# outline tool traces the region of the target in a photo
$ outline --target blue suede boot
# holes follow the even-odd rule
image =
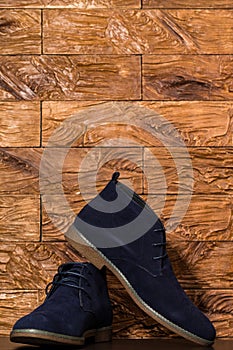
[[[47,344],[68,345],[83,345],[86,339],[93,337],[96,342],[111,341],[112,309],[108,294],[105,276],[105,271],[99,271],[96,267],[89,263],[67,263],[62,265],[58,268],[58,272],[54,277],[53,281],[46,287],[47,296],[43,304],[27,315],[23,317],[16,322],[10,335],[11,342],[39,345]]]
[[[211,345],[215,338],[215,329],[209,320],[189,299],[175,277],[166,249],[165,229],[161,221],[141,197],[117,180],[119,173],[114,173],[112,179],[100,194],[82,209],[76,218],[74,223],[66,234],[67,239],[71,245],[84,255],[99,268],[105,265],[116,275],[138,306],[154,319],[181,336],[201,345]]]

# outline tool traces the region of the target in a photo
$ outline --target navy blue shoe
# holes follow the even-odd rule
[[[142,198],[126,186],[116,180],[120,173],[114,173],[112,178],[103,191],[81,210],[66,235],[67,239],[71,245],[84,255],[99,268],[105,265],[116,275],[138,306],[154,319],[181,336],[201,345],[211,345],[215,338],[215,329],[209,320],[189,299],[175,277],[166,249],[166,240],[164,227],[160,220]]]
[[[11,341],[19,343],[38,345],[48,344],[63,345],[84,345],[86,339],[92,337],[96,342],[111,341],[112,309],[108,294],[104,269],[100,271],[90,263],[67,263],[62,265],[58,268],[58,272],[54,277],[53,281],[46,287],[47,296],[43,304],[29,314],[23,317],[16,322],[10,335]]]

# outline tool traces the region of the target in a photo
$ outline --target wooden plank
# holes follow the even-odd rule
[[[111,301],[112,303],[114,316],[113,321],[113,338],[133,338],[176,337],[174,334],[163,327],[140,310],[134,302],[130,298],[126,292],[118,282],[117,289],[112,287],[110,282],[109,288]],[[233,294],[231,290],[223,290],[197,290],[187,291],[188,295],[201,310],[207,313],[216,328],[218,337],[232,337],[232,329],[233,321],[232,310]],[[44,291],[28,290],[24,291],[14,290],[8,290],[0,292],[0,311],[2,316],[0,326],[0,335],[8,335],[14,323],[21,317],[32,311],[36,307],[43,302],[45,295]]]
[[[0,147],[27,147],[40,146],[40,106],[38,102],[19,102],[15,103],[9,102],[0,102],[0,143]]]
[[[181,193],[191,192],[203,194],[220,193],[227,193],[231,194],[233,190],[233,150],[230,148],[212,148],[196,147],[186,149],[186,153],[182,148],[171,147],[167,149],[165,144],[164,147],[147,148],[144,152],[144,164],[145,180],[148,184],[145,183],[144,189],[145,193],[152,193],[157,194],[161,193],[178,194],[178,187]],[[189,176],[193,176],[193,189],[192,182]],[[165,176],[166,182],[162,181]]]
[[[17,244],[11,243],[7,244],[2,241],[0,254],[1,258],[0,284],[1,290],[16,289],[43,289],[48,281],[50,281],[59,264],[69,261],[76,261],[85,260],[67,244],[62,242],[44,243],[23,243]],[[222,289],[231,289],[233,285],[233,242],[189,242],[174,240],[168,242],[168,253],[172,263],[177,278],[185,289],[199,289],[203,290]],[[151,254],[148,248],[147,255]],[[154,250],[151,253],[153,256]]]
[[[39,241],[40,237],[40,226],[39,228],[40,215],[39,211],[40,203],[39,196],[21,196],[0,196],[0,241],[4,242],[23,241]]]
[[[232,116],[233,106],[232,102],[221,102],[213,101],[209,102],[189,101],[168,101],[162,102],[149,101],[145,102],[131,102],[131,107],[133,110],[133,116],[128,115],[127,120],[123,120],[125,124],[117,122],[112,118],[112,123],[110,117],[114,112],[114,106],[127,109],[127,103],[119,102],[107,110],[107,104],[102,104],[103,112],[102,117],[99,121],[98,126],[94,125],[94,121],[88,115],[88,106],[73,101],[71,105],[67,102],[62,102],[56,105],[57,102],[50,102],[49,106],[45,106],[44,130],[43,134],[46,142],[48,132],[47,129],[52,124],[53,129],[56,125],[54,120],[58,114],[58,108],[62,110],[61,115],[63,115],[63,110],[68,110],[67,117],[71,117],[76,113],[81,112],[83,117],[78,119],[80,125],[87,120],[87,129],[85,130],[84,141],[85,146],[91,147],[96,146],[101,142],[122,137],[135,143],[142,146],[155,146],[160,147],[165,146],[159,140],[159,136],[166,135],[173,136],[174,146],[179,145],[180,138],[188,146],[233,146],[233,120]],[[143,111],[143,118],[140,106],[146,107],[154,112],[154,116],[150,115]],[[51,123],[48,121],[51,117]],[[62,134],[59,138],[62,139]]]
[[[142,4],[143,8],[183,8],[181,9],[188,8],[232,8],[232,1],[230,0],[198,0],[194,2],[195,1],[189,0],[167,0],[166,2],[159,0],[142,0]]]
[[[199,187],[203,185],[207,195],[192,196],[190,211],[186,216],[185,220],[175,233],[177,237],[188,239],[205,239],[209,240],[220,239],[226,240],[231,239],[231,197],[222,194],[230,190],[231,169],[230,158],[226,157],[222,169],[219,162],[222,158],[222,152],[218,150],[216,159],[210,157],[208,170],[205,171],[205,158],[206,154],[202,149],[200,152],[199,171],[195,170],[197,174],[202,174],[199,179],[200,183]],[[0,186],[2,194],[31,194],[39,192],[38,181],[38,173],[40,158],[40,151],[28,149],[6,149],[3,154],[1,166],[1,181]],[[140,192],[141,187],[140,150],[135,148],[129,153],[136,160],[133,163],[126,160],[118,161],[111,160],[98,172],[97,181],[97,189],[100,190],[107,182],[111,177],[112,172],[114,168],[121,171],[123,179],[131,181],[136,191]],[[63,187],[66,193],[73,194],[73,198],[69,195],[68,200],[71,206],[71,208],[74,202],[74,209],[78,210],[77,204],[80,200],[80,187],[77,176],[81,160],[86,157],[88,149],[72,149],[68,155],[63,168]],[[107,155],[111,158],[116,157],[115,149],[107,148],[109,149],[96,149],[96,154],[88,162],[80,174],[81,183],[85,182],[85,194],[90,194],[93,190],[90,186],[93,181],[92,177],[95,173],[100,165],[101,158]],[[47,174],[46,183],[46,188],[50,194],[58,194],[57,187],[60,180],[55,173],[57,163],[53,161],[52,173],[51,179]],[[66,217],[61,216],[62,206],[62,202],[60,207],[53,207],[49,210],[55,217],[58,212],[57,221],[61,226],[68,225],[69,221]],[[60,239],[61,235],[60,231],[51,227],[49,222],[45,219],[44,228],[48,235],[49,239]],[[168,180],[170,179],[170,188],[177,191],[176,175],[174,169],[168,163],[166,175]],[[222,195],[212,195],[207,194],[212,185],[208,181],[208,175],[212,174],[212,182],[216,181],[216,188],[221,185]],[[176,197],[171,195],[167,197],[164,216],[165,218],[169,216],[174,204]],[[158,211],[162,203],[158,194],[150,197],[155,201],[154,208]],[[127,158],[125,153],[125,149],[117,149],[117,155]],[[159,190],[162,185],[159,176],[155,186],[159,183]],[[154,182],[154,171],[150,180]],[[150,192],[153,192],[153,187],[150,183]],[[196,156],[199,155],[196,149],[195,151]],[[214,181],[214,174],[217,174]],[[183,197],[179,200],[183,201]],[[222,180],[219,180],[220,175]],[[170,162],[168,158],[167,163]],[[158,176],[161,175],[159,171]],[[224,182],[226,185],[224,189]]]
[[[233,56],[223,56],[215,55],[211,56],[199,55],[173,55],[169,56],[161,55],[147,55],[143,57],[143,99],[150,100],[231,100],[233,95],[231,73],[233,66]]]
[[[97,191],[104,187],[110,179],[114,170],[118,170],[122,172],[122,179],[128,180],[132,181],[135,190],[140,193],[142,192],[142,149],[138,147],[132,148],[122,148],[118,147],[114,148],[109,147],[103,148],[99,147],[92,150],[88,148],[52,148],[43,155],[44,162],[41,166],[41,157],[42,149],[36,148],[2,148],[0,154],[0,193],[5,194],[29,194],[36,193],[59,194],[60,185],[63,185],[63,192],[77,195],[87,193],[93,193],[95,180],[95,174],[97,174]],[[39,175],[41,179],[41,188],[39,188]]]
[[[229,146],[233,146],[233,117],[233,106],[232,102],[223,101],[225,102],[213,101],[209,102],[191,101],[179,101],[153,102],[149,101],[140,103],[144,106],[151,109],[155,112],[154,118],[146,118],[146,123],[152,127],[155,125],[156,121],[164,118],[164,123],[160,122],[161,126],[161,135],[164,133],[172,135],[172,127],[176,129],[187,146],[212,146],[216,147]],[[144,145],[159,146],[159,143],[152,137],[143,135],[141,130],[141,132],[137,134],[145,137]],[[169,129],[166,121],[171,123]],[[176,145],[176,140],[173,141]],[[174,132],[173,137],[175,138]]]
[[[148,203],[162,220],[169,231],[167,237],[169,241],[173,240],[178,241],[182,240],[187,241],[210,241],[214,242],[216,240],[229,241],[233,241],[232,228],[232,197],[224,195],[209,195],[192,195],[190,203],[189,203],[190,197],[183,195],[176,196],[172,195],[163,196],[161,195],[151,195],[147,196]],[[183,211],[185,204],[189,204],[186,214]],[[177,200],[178,208],[173,214],[174,206]],[[182,219],[184,213],[185,215]]]
[[[37,148],[34,149],[30,148],[0,148],[0,193],[5,195],[8,194],[39,194],[39,167],[41,155],[41,150]]]
[[[161,195],[142,196],[157,214],[161,217],[166,227],[171,232],[167,235],[169,240],[186,241],[213,241],[217,240],[226,241],[233,241],[232,228],[232,197],[224,195],[198,195],[193,195],[185,216],[182,218],[184,203],[188,203],[189,197],[183,195],[179,195],[178,200],[180,204],[179,208],[176,212],[172,214],[177,197],[173,195],[166,195],[166,199]],[[46,196],[43,200],[47,210],[43,209],[43,241],[53,241],[64,240],[64,234],[74,220],[75,216],[82,208],[87,203],[78,195],[67,195],[66,198],[70,211],[66,210],[66,204],[61,196]],[[94,197],[87,197],[87,201]]]
[[[1,75],[0,90],[0,99],[7,99],[11,98],[29,100],[104,100],[128,100],[139,99],[141,91],[140,64],[140,57],[134,56],[88,56],[79,55],[75,56],[0,56]]]
[[[141,8],[141,0],[109,0],[105,1],[101,0],[72,0],[68,2],[65,0],[29,0],[31,1],[25,0],[4,0],[4,7],[9,8],[15,8],[19,7],[24,8],[78,8],[82,9],[105,8]]]
[[[179,54],[197,53],[199,54],[233,54],[232,38],[233,29],[233,10],[134,10],[136,11],[126,10],[113,11],[109,10],[95,10],[83,11],[74,9],[70,10],[45,10],[43,26],[44,47],[45,53],[52,53],[63,54],[65,53],[96,54]],[[63,22],[63,26],[59,25]]]
[[[213,156],[210,160],[214,163],[209,162],[209,173],[205,169],[205,152],[201,151],[201,159],[204,164],[200,165],[198,174],[204,173],[200,177],[200,185],[204,186],[206,193],[205,195],[193,196],[188,213],[182,223],[174,233],[176,237],[188,239],[202,239],[207,240],[222,239],[226,240],[231,239],[231,223],[232,219],[231,210],[231,197],[224,195],[208,195],[208,189],[211,189],[211,182],[208,186],[208,177],[204,174],[211,174],[210,168],[213,168],[213,175],[217,173],[216,182],[221,188],[222,193],[227,192],[231,179],[231,167],[230,160],[225,157],[225,163],[221,167],[219,162],[222,158],[221,152],[218,151],[219,158],[215,160]],[[17,193],[26,194],[38,193],[38,170],[40,158],[40,152],[37,150],[23,149],[7,150],[4,154],[3,160],[1,164],[1,194]],[[81,209],[83,204],[79,204],[80,198],[78,179],[79,162],[85,154],[84,150],[72,149],[64,165],[63,172],[63,185],[66,192],[74,195],[67,198],[70,205],[75,211]],[[140,168],[126,161],[118,162],[111,161],[106,164],[98,174],[97,181],[97,189],[100,190],[110,178],[115,165],[117,170],[121,171],[123,179],[131,180],[136,191],[140,193],[141,179]],[[86,182],[85,193],[87,194],[91,192],[90,185],[93,182],[91,177],[95,172],[101,158],[101,153],[97,153],[96,155],[88,165],[81,173],[81,182]],[[56,218],[56,222],[62,227],[68,225],[70,221],[67,218],[62,207],[62,203],[58,199],[59,206],[49,209],[50,214]],[[46,239],[61,239],[62,235],[60,231],[52,226],[50,221],[45,216],[44,221],[44,232]],[[171,188],[175,191],[176,182],[176,173],[174,176],[174,169],[170,169],[171,164],[168,164],[166,175]],[[176,196],[167,196],[164,217],[168,219],[175,202]],[[57,178],[48,178],[48,193],[58,193],[57,188],[59,182]],[[154,209],[158,212],[162,203],[158,195],[152,196]],[[112,154],[112,158],[115,156],[113,151],[109,148],[103,151]],[[137,153],[132,153],[132,156],[137,158],[138,150],[132,149]],[[156,172],[153,170],[153,175],[150,179],[153,183]],[[160,178],[155,178],[159,181],[154,184],[158,188],[157,183],[161,187]],[[152,192],[153,187],[150,183],[150,191]],[[218,180],[221,174],[222,181]],[[224,190],[224,182],[227,185]],[[56,161],[53,166],[56,168]],[[228,181],[226,176],[230,176]],[[136,162],[140,162],[139,158]],[[203,182],[203,177],[206,181]]]
[[[166,102],[144,102],[140,103],[136,102],[126,102],[120,101],[116,102],[90,101],[46,101],[42,103],[42,138],[43,146],[55,147],[58,146],[67,146],[74,147],[79,146],[92,147],[104,144],[107,147],[116,147],[116,141],[123,138],[122,145],[129,147],[130,145],[135,147],[150,146],[158,146],[158,141],[154,135],[154,126],[157,116],[161,116],[165,120],[161,125],[161,133],[167,132],[170,136],[171,130],[166,130],[166,119],[170,121],[178,128],[187,144],[201,145],[217,145],[217,140],[219,145],[233,144],[232,138],[231,113],[232,103],[196,103],[178,102],[177,104]],[[150,108],[154,112],[154,116],[146,115],[147,108],[150,115],[151,113]],[[149,130],[147,133],[144,126],[147,126]],[[139,107],[145,106],[145,111]],[[223,116],[224,114],[225,118],[219,118]]]
[[[0,55],[17,54],[40,54],[41,50],[41,34],[40,30],[41,20],[41,15],[39,10],[17,10],[14,9],[10,10],[0,10],[1,22],[1,26],[0,33],[1,37],[0,46]],[[0,81],[2,81],[2,72],[0,72]]]

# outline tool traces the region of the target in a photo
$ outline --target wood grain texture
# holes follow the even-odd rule
[[[162,193],[167,193],[174,194],[178,193],[178,187],[181,193],[190,192],[203,194],[218,193],[232,193],[233,189],[233,152],[231,148],[206,148],[202,147],[188,148],[186,153],[180,148],[170,147],[169,150],[164,147],[155,147],[153,148],[148,148],[144,150],[144,164],[145,180],[150,186],[145,185],[145,192],[157,194]],[[190,177],[191,175],[193,179],[193,187]],[[162,181],[165,176],[166,182]]]
[[[189,0],[169,0],[165,1],[157,0],[142,0],[142,4],[143,8],[195,8],[228,8],[232,9],[232,1],[230,0],[198,0],[194,2],[195,1]]]
[[[140,310],[133,302],[117,280],[113,282],[114,277],[109,277],[109,291],[114,313],[113,324],[113,338],[132,338],[171,337],[177,337],[174,333],[170,332]],[[231,290],[223,290],[188,290],[187,293],[193,302],[205,312],[214,324],[218,337],[227,337],[232,336],[232,310],[231,305],[233,301],[233,295]],[[9,335],[10,330],[17,319],[27,314],[44,301],[45,295],[44,291],[30,290],[26,291],[12,290],[9,290],[0,292],[0,310],[2,317],[0,323],[0,335]]]
[[[43,146],[51,147],[64,146],[75,147],[79,146],[90,147],[96,146],[113,147],[125,147],[136,146],[141,147],[148,144],[148,139],[152,142],[148,145],[154,145],[156,141],[155,138],[151,138],[149,133],[145,133],[141,127],[137,128],[135,117],[142,120],[142,113],[140,106],[137,102],[115,101],[110,102],[100,101],[46,101],[42,103],[42,140]],[[149,119],[143,113],[143,120],[146,120],[148,124],[153,122],[153,118]],[[223,128],[221,126],[219,132],[224,132],[226,128],[225,123]],[[152,110],[153,106],[147,104]],[[221,109],[221,113],[226,112]],[[154,117],[156,120],[156,111]],[[215,122],[215,128],[217,127]]]
[[[0,55],[17,54],[40,54],[41,50],[41,29],[40,25],[41,19],[41,15],[39,10],[0,10]],[[0,71],[0,78],[2,81],[2,75]]]
[[[30,289],[43,289],[48,281],[50,281],[59,264],[69,261],[76,261],[85,260],[67,244],[62,242],[47,243],[28,243],[22,244],[7,243],[1,242],[1,275],[0,285],[2,290],[17,289],[27,290]],[[233,242],[197,242],[173,241],[168,243],[168,253],[172,263],[177,278],[185,289],[201,289],[205,290],[218,289],[231,289],[233,284],[233,279],[232,275],[233,267]],[[146,252],[153,255],[154,250]]]
[[[19,7],[34,8],[78,8],[82,9],[105,8],[140,8],[141,4],[140,0],[106,0],[108,1],[102,0],[73,0],[69,1],[65,0],[4,0],[4,7],[15,8]]]
[[[28,243],[22,244],[0,242],[0,287],[2,291],[11,289],[34,290],[44,289],[47,284],[53,277],[59,265],[65,262],[72,261],[79,261],[83,260],[79,254],[63,243],[57,244]]]
[[[166,238],[170,241],[178,241],[182,240],[187,241],[210,241],[214,242],[219,240],[222,241],[233,241],[232,228],[232,196],[220,195],[209,195],[192,195],[191,199],[186,195],[181,195],[177,196],[171,195],[163,196],[165,195],[153,195],[145,196],[145,198],[154,211],[159,215],[164,223],[167,230],[170,230]],[[187,203],[189,205],[184,217],[182,219],[183,208]],[[179,207],[173,214],[173,212],[176,201]]]
[[[114,11],[108,10],[90,10],[88,11],[73,10],[45,10],[44,15],[44,27],[43,32],[44,52],[62,54],[66,53],[95,54],[177,54],[199,53],[198,54],[233,54],[232,36],[233,32],[232,26],[233,22],[232,10],[125,10]],[[59,25],[63,22],[63,26]]]
[[[233,282],[231,269],[232,271],[233,264],[232,243],[226,242],[182,242],[169,242],[169,253],[176,276],[185,289],[199,287],[204,289],[207,288],[211,289],[220,288],[218,289],[227,288],[232,288]]]
[[[67,206],[64,200],[64,197],[57,195],[52,195],[50,196],[42,196],[43,209],[42,210],[42,232],[43,242],[51,242],[64,241],[65,239],[64,234],[68,229],[73,222],[77,213],[83,208],[86,203],[86,201],[82,199],[80,195],[74,195],[64,196],[68,203],[69,209],[67,211]]]
[[[42,107],[43,111],[43,128],[42,133],[43,141],[43,145],[47,145],[48,140],[55,131],[57,132],[57,141],[53,138],[53,145],[64,145],[74,147],[83,145],[89,147],[97,146],[103,142],[110,147],[115,145],[113,141],[123,137],[126,141],[131,141],[140,146],[164,146],[159,142],[158,135],[173,135],[174,141],[174,145],[178,145],[177,135],[180,135],[187,146],[212,146],[216,147],[229,146],[233,146],[233,124],[232,120],[233,112],[233,102],[221,102],[213,101],[209,102],[189,101],[165,101],[157,102],[153,101],[131,102],[130,106],[133,110],[133,114],[128,114],[127,119],[121,121],[117,121],[112,117],[119,115],[120,111],[127,113],[129,105],[128,102],[114,102],[109,106],[109,102],[75,101],[51,101],[43,103]],[[146,107],[155,113],[149,116],[143,111],[143,119],[140,110],[140,106]],[[173,133],[175,128],[178,134]],[[141,120],[146,124],[137,122]],[[98,108],[102,110],[98,114]],[[155,136],[155,124],[157,133]],[[89,108],[92,108],[91,113]]]
[[[74,147],[75,146],[83,146],[83,140],[86,129],[84,122],[77,117],[79,128],[77,128],[77,122],[75,125],[76,127],[74,132],[73,122],[72,121],[77,114],[78,113],[83,111],[87,108],[91,106],[95,107],[97,105],[103,102],[81,101],[46,101],[42,103],[42,142],[43,146],[48,146],[52,143],[54,145],[61,145]],[[54,133],[57,133],[57,143],[55,139]],[[69,124],[68,119],[71,119]]]
[[[43,145],[52,146],[62,145],[73,147],[82,145],[86,147],[100,146],[109,147],[128,147],[132,146],[142,147],[146,142],[145,137],[145,133],[143,134],[141,129],[137,130],[135,123],[135,115],[141,119],[140,107],[137,103],[122,101],[113,101],[109,102],[99,101],[74,101],[70,102],[64,101],[51,101],[42,103],[43,126],[42,133]],[[52,139],[48,141],[52,134]],[[53,133],[57,134],[56,138]]]
[[[152,126],[155,125],[157,119],[156,116],[158,115],[164,118],[164,127],[161,128],[161,134],[166,131],[167,133],[172,132],[171,127],[176,129],[187,146],[212,146],[216,147],[229,146],[233,146],[233,103],[228,101],[220,102],[214,101],[208,102],[190,101],[154,102],[149,101],[140,103],[144,106],[151,109],[155,112],[155,117],[151,119],[147,118],[147,124]],[[148,135],[145,141],[145,145],[152,145],[156,146],[156,141]],[[171,123],[171,126],[166,130],[165,127],[167,121]]]
[[[27,147],[40,146],[40,107],[39,103],[35,102],[22,102],[18,103],[6,102],[0,102],[0,147]]]
[[[40,237],[40,215],[39,211],[40,203],[39,196],[0,196],[0,241],[4,242],[23,241],[39,241]]]
[[[112,100],[117,99],[131,100],[140,98],[140,58],[136,56],[85,56],[80,55],[76,56],[21,56],[17,57],[13,56],[0,56],[1,77],[0,86],[0,99],[48,100]]]
[[[39,194],[39,167],[41,156],[41,149],[35,148],[36,149],[28,148],[0,148],[0,194]]]
[[[60,194],[60,182],[62,185],[62,191],[68,194],[73,194],[85,196],[85,194],[89,194],[93,197],[97,194],[96,190],[102,189],[111,178],[113,171],[119,170],[122,174],[122,179],[132,180],[133,186],[137,192],[142,193],[142,149],[138,148],[100,148],[92,150],[87,148],[70,148],[67,153],[67,149],[57,148],[50,149],[42,170],[41,183],[42,189],[41,193],[52,194]],[[64,156],[64,151],[66,155],[62,168],[62,179],[59,169],[61,169],[61,161]]]
[[[95,183],[95,174],[97,174],[97,189],[103,188],[111,177],[114,170],[121,171],[123,180],[131,180],[136,191],[142,193],[142,149],[138,147],[132,148],[103,148],[99,147],[92,150],[88,148],[51,148],[44,153],[43,157],[44,161],[41,166],[41,156],[43,153],[43,149],[37,148],[0,148],[0,193],[5,194],[30,194],[37,193],[58,194],[62,185],[62,191],[79,195],[82,186],[82,194],[90,193],[94,196],[92,185]],[[39,175],[41,179],[41,185],[39,189]]]
[[[150,100],[231,100],[233,91],[233,81],[231,73],[233,66],[233,56],[229,56],[213,55],[209,56],[203,55],[174,55],[169,56],[161,55],[145,55],[143,58],[143,99]]]

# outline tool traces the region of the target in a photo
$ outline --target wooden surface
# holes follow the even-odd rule
[[[0,147],[16,147],[20,145],[21,147],[40,146],[40,106],[38,102],[30,102],[23,101],[18,103],[4,102],[0,102],[0,113],[1,117],[0,122],[1,137],[0,142]]]
[[[15,8],[19,7],[38,8],[78,8],[82,9],[103,8],[140,8],[141,4],[140,0],[113,0],[109,1],[101,0],[69,0],[67,3],[67,0],[5,0],[3,7]]]
[[[223,56],[219,55],[187,55],[183,56],[173,55],[146,55],[143,59],[143,79],[144,93],[143,98],[148,100],[152,99],[161,100],[232,100],[232,78],[231,73],[233,66],[233,57],[227,55]]]
[[[80,52],[78,53],[99,54],[157,54],[161,53],[168,54],[186,53],[225,54],[233,54],[233,48],[232,40],[233,30],[233,10],[162,10],[121,10],[117,11],[109,10],[90,10],[87,12],[74,9],[61,11],[57,10],[44,10],[43,34],[44,42],[43,40],[44,53],[54,53],[59,54]],[[63,26],[59,25],[62,21]]]
[[[144,117],[148,126],[153,128],[155,121],[156,115],[163,117],[178,129],[181,136],[187,146],[192,146],[207,147],[211,146],[216,147],[233,147],[233,101],[144,101],[142,102],[132,102],[133,107],[137,105],[146,107],[155,112],[155,118]],[[131,118],[131,125],[121,125],[119,122],[117,126],[109,124],[97,127],[92,126],[93,122],[90,117],[85,111],[88,107],[103,106],[103,101],[47,101],[42,103],[43,114],[42,115],[42,138],[43,146],[46,146],[50,136],[58,128],[62,128],[58,134],[58,143],[65,146],[69,144],[71,147],[84,146],[89,147],[98,146],[99,142],[106,141],[111,138],[124,136],[142,146],[161,146],[156,138],[146,131],[133,126],[134,118]],[[75,135],[74,142],[70,145],[70,134],[68,130],[61,125],[70,116],[76,115],[81,112],[83,118],[79,117],[80,136]],[[84,122],[88,122],[88,130],[84,133],[85,127]]]
[[[15,321],[43,301],[45,286],[52,278],[59,264],[68,261],[85,260],[64,242],[64,232],[72,222],[76,213],[85,205],[83,194],[87,200],[93,197],[93,177],[97,171],[96,187],[98,191],[104,187],[114,170],[120,170],[122,182],[128,183],[148,201],[171,231],[167,234],[168,250],[176,275],[190,297],[213,321],[219,337],[233,338],[233,233],[232,229],[233,165],[233,77],[233,17],[232,2],[228,0],[167,1],[149,0],[108,1],[96,0],[69,1],[63,0],[2,0],[0,6],[0,334],[8,335]],[[113,333],[115,338],[136,338],[173,337],[175,336],[144,314],[130,299],[116,278],[108,272],[108,283],[114,311]],[[180,136],[187,147],[193,170],[193,191],[187,212],[181,222],[179,218],[191,192],[186,180],[188,164],[179,141]],[[41,160],[46,147],[52,147],[45,168],[52,170],[39,182]],[[59,165],[58,157],[67,152],[62,170],[62,188],[70,210],[66,206],[59,190],[61,180],[56,172]],[[170,151],[152,132],[167,136],[173,142]],[[138,347],[146,344],[161,348],[170,347],[158,339],[150,343],[134,342]],[[227,350],[233,347],[230,342],[218,342],[215,349]],[[172,347],[187,348],[186,344],[173,339]],[[115,123],[111,122],[118,113],[128,115],[128,121],[123,117]],[[179,202],[178,212],[172,214],[177,198]],[[135,124],[135,119],[143,121],[147,128]],[[6,339],[1,347],[11,349]],[[143,114],[139,111],[146,107],[150,112]],[[80,182],[85,183],[85,189],[79,187],[78,174]],[[116,342],[112,346],[126,346]],[[181,165],[177,171],[175,161]],[[166,187],[161,181],[166,178]],[[127,114],[132,106],[133,113]],[[155,166],[155,158],[160,166]]]
[[[136,56],[79,56],[42,56],[1,56],[0,59],[2,87],[0,90],[0,98],[4,100],[14,99],[37,100],[91,100],[106,99],[104,100],[140,99],[141,90],[140,89],[140,58]]]
[[[1,54],[39,54],[41,51],[41,28],[40,24],[41,18],[41,14],[39,10],[0,10],[0,25],[1,23],[0,32],[1,37],[0,44],[0,50]]]

